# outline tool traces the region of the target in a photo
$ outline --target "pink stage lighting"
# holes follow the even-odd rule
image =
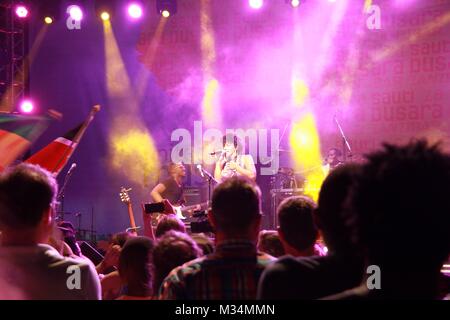
[[[15,11],[16,15],[20,18],[26,18],[28,15],[28,10],[25,6],[21,5],[17,6]]]
[[[83,17],[83,13],[81,9],[78,5],[71,5],[69,8],[69,13],[70,17],[76,21],[81,21]]]
[[[294,7],[298,7],[300,4],[300,0],[291,0],[291,6]]]
[[[405,9],[412,6],[416,4],[417,0],[395,0],[394,2],[393,0],[393,5],[398,8],[403,9]]]
[[[249,6],[253,9],[261,9],[263,5],[263,0],[249,0]]]
[[[33,112],[34,108],[34,107],[33,103],[29,100],[24,100],[20,105],[20,111],[24,113],[29,113]]]
[[[138,19],[142,17],[143,12],[142,8],[139,4],[133,3],[128,6],[128,13],[130,17],[134,19]]]

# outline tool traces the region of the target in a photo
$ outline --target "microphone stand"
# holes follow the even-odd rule
[[[281,142],[282,142],[285,135],[287,129],[290,124],[289,121],[285,126],[283,130],[283,132],[279,140],[277,148],[277,151],[280,151]]]
[[[343,158],[344,162],[346,162],[347,154],[347,149],[349,152],[348,158],[352,158],[352,150],[350,145],[338,120],[336,115],[335,114],[334,119],[336,124],[338,128],[342,138],[343,150]]]
[[[212,189],[211,184],[212,186],[212,182],[218,184],[218,182],[208,171],[204,170],[202,166],[199,166],[198,168],[201,173],[202,177],[205,175],[208,181],[208,199],[209,203],[211,202],[211,198],[212,194],[211,193]]]
[[[64,220],[64,206],[65,190],[68,183],[72,175],[75,168],[70,167],[72,168],[67,172],[62,186],[58,194],[57,198],[60,203],[59,209],[60,209],[60,218],[63,222]]]

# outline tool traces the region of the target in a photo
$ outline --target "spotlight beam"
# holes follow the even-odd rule
[[[211,20],[211,0],[201,0],[201,11],[200,15],[201,31],[201,42],[202,66],[204,86],[204,90],[202,102],[202,116],[203,120],[207,126],[221,127],[220,106],[220,86],[218,81],[215,76],[215,68],[216,56],[214,32]]]
[[[149,184],[155,183],[158,176],[160,164],[156,144],[153,138],[143,122],[138,107],[138,100],[132,89],[130,79],[123,60],[116,38],[114,34],[109,20],[104,20],[103,25],[104,35],[105,57],[106,81],[109,99],[111,103],[112,124],[108,139],[110,155],[109,158],[109,166],[116,172],[122,172],[125,167],[127,168],[126,179],[142,186]]]

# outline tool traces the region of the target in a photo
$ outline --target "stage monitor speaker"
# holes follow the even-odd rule
[[[207,188],[203,187],[185,187],[184,190],[184,194],[186,201],[186,206],[194,205],[202,203],[207,201]]]
[[[271,197],[271,227],[274,231],[278,228],[279,224],[277,213],[277,209],[281,202],[285,199],[289,197],[303,195],[304,193],[304,189],[302,188],[291,188],[289,189],[273,189],[270,191]]]

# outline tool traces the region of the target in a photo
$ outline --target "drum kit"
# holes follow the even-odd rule
[[[336,125],[342,140],[342,152],[335,152],[340,149],[334,148],[330,149],[326,159],[329,160],[331,150],[335,150],[333,158],[337,159],[342,156],[343,160],[336,163],[333,161],[324,161],[324,163],[307,169],[300,172],[296,172],[291,168],[285,167],[281,167],[275,175],[271,177],[270,185],[272,222],[273,223],[272,227],[277,229],[278,225],[276,210],[279,204],[283,199],[292,196],[305,194],[305,190],[310,190],[320,188],[320,186],[315,185],[315,181],[307,181],[305,177],[310,176],[320,175],[327,176],[330,171],[348,161],[353,162],[355,160],[351,146],[346,136],[336,113],[335,112],[333,119]],[[292,150],[280,148],[281,142],[289,125],[289,121],[285,126],[278,145],[278,152],[292,154]]]
[[[326,176],[331,169],[325,165],[319,165],[300,171],[295,171],[294,169],[287,167],[280,167],[277,173],[270,178],[270,185],[272,228],[278,228],[277,208],[282,201],[287,198],[293,196],[305,195],[308,191],[315,190],[312,181],[308,183],[307,176],[311,175],[315,176],[316,174]],[[342,165],[344,162],[340,162]]]

